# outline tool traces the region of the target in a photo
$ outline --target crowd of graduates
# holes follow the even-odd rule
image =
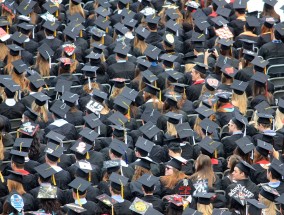
[[[98,0],[91,1],[76,0],[6,0],[1,2],[0,35],[0,215],[46,214],[119,215],[200,215],[279,215],[284,213],[284,98],[274,98],[274,92],[284,86],[282,67],[272,74],[272,67],[284,65],[284,24],[275,10],[276,4],[284,11],[281,1],[273,0]],[[278,77],[280,81],[275,87],[273,80]]]

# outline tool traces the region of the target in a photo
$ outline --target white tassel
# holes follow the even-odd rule
[[[252,150],[251,155],[250,159],[251,158],[252,161],[254,158],[254,150]]]
[[[127,146],[127,132],[125,130],[125,143]]]
[[[46,52],[48,56],[49,63],[49,67],[51,70],[51,58],[48,52],[46,50]]]
[[[193,135],[192,137],[193,141],[193,145],[196,145],[195,141],[195,137]]]
[[[19,90],[19,100],[21,100],[21,90]]]
[[[89,90],[91,90],[91,84],[90,77],[88,77],[88,82]]]
[[[155,135],[155,141],[157,141],[157,135]]]

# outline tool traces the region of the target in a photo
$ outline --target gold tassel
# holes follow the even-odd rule
[[[111,208],[112,208],[112,215],[114,215],[114,209],[113,204]]]
[[[101,43],[102,44],[104,45],[104,36],[102,36]]]
[[[80,34],[81,39],[83,37],[83,33],[81,29]]]
[[[75,52],[72,56],[73,60],[77,59],[76,58]]]
[[[7,24],[6,29],[7,34],[9,34],[9,28]]]
[[[88,181],[91,182],[91,172],[89,172],[88,177]]]
[[[264,67],[264,74],[266,74],[267,70],[266,72],[266,67]]]
[[[55,16],[58,17],[59,13],[57,9]]]
[[[56,37],[56,31],[54,31],[54,37]]]
[[[3,184],[4,182],[4,178],[1,172],[0,173],[0,179]]]
[[[129,9],[129,2],[126,6],[127,9]]]
[[[88,160],[90,159],[89,152],[87,152],[86,157],[87,161]]]
[[[154,85],[156,88],[157,86],[157,84],[155,80]]]
[[[130,122],[131,115],[130,114],[130,108],[128,108],[128,121]]]
[[[20,153],[22,150],[22,143],[24,142],[21,142],[20,145]]]
[[[122,181],[119,179],[121,186],[121,195],[124,200],[124,189]]]
[[[214,153],[215,158],[217,158],[217,150],[215,150]]]
[[[106,28],[106,33],[108,33],[108,28]]]
[[[160,89],[159,94],[159,101],[161,101],[161,99],[162,93]]]
[[[19,137],[19,131],[17,129],[17,135],[16,135],[18,139]]]
[[[58,158],[58,164],[60,162],[60,158]]]
[[[56,186],[56,182],[54,174],[52,176],[52,181],[54,186]]]
[[[49,91],[49,88],[47,84],[45,84],[46,89]]]

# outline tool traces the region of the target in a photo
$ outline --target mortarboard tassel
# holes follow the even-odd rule
[[[159,94],[159,101],[161,101],[161,99],[162,93],[160,89]]]
[[[56,12],[55,16],[58,17],[59,13],[57,9]]]
[[[112,205],[111,207],[112,211],[112,215],[114,215],[114,206]]]
[[[19,130],[17,130],[17,132],[16,137],[19,138]]]
[[[157,84],[155,80],[154,85],[156,88],[157,86]]]
[[[121,187],[121,195],[124,200],[124,189],[122,181],[119,179]]]
[[[83,33],[81,29],[80,34],[81,39],[83,37]]]
[[[22,143],[24,142],[21,142],[20,145],[20,152],[22,152]]]
[[[3,184],[4,182],[4,178],[0,170],[0,179]]]
[[[101,43],[102,44],[104,45],[104,36],[102,36]]]
[[[89,172],[88,177],[88,181],[91,182],[91,172]]]
[[[79,190],[80,186],[81,188],[81,183],[78,187],[78,188],[76,193],[78,202],[81,207],[82,207],[82,205],[80,201]]]
[[[108,33],[108,28],[106,28],[106,33]]]
[[[54,37],[56,37],[56,29],[54,32]]]
[[[54,174],[52,176],[52,181],[54,186],[56,186],[56,182]]]
[[[217,158],[217,150],[214,150],[214,157]]]
[[[7,34],[9,34],[9,26],[7,24],[6,29]]]
[[[89,152],[87,152],[86,155],[86,159],[89,160],[90,158]]]
[[[88,77],[88,82],[89,90],[91,90],[91,84],[90,77]]]
[[[252,150],[251,153],[250,159],[253,160],[254,158],[254,150]]]

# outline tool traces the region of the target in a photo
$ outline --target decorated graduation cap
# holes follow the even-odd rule
[[[45,94],[41,92],[38,92],[30,95],[35,98],[35,103],[40,106],[42,106],[46,104],[46,100],[47,101],[52,98],[50,98],[50,97]]]
[[[65,207],[69,209],[70,210],[72,211],[70,212],[77,214],[81,214],[87,211],[88,210],[74,203],[69,203],[71,204],[66,204]]]
[[[251,64],[252,63],[254,66],[254,68],[257,72],[266,73],[266,66],[268,65],[268,61],[262,59],[261,57],[257,56],[252,60]]]
[[[218,100],[219,101],[225,103],[229,102],[231,98],[232,94],[231,92],[223,91],[224,92],[219,92],[215,94],[217,96]]]
[[[110,182],[111,182],[110,184],[111,188],[112,188],[121,192],[122,199],[124,196],[124,186],[126,186],[128,182],[129,179],[127,177],[120,175],[116,173],[112,173],[109,178]]]
[[[187,161],[183,158],[181,157],[175,157],[173,158],[165,164],[169,166],[170,166],[180,171],[181,171],[183,165],[186,164]]]
[[[249,175],[252,170],[254,171],[255,170],[254,167],[253,167],[248,163],[245,161],[241,160],[236,166],[237,167],[243,172],[247,175]]]
[[[152,123],[154,122],[149,121],[148,122],[139,128],[139,129],[147,138],[152,139],[155,135],[155,140],[157,140],[157,136],[156,136],[160,131],[160,129],[154,124]]]
[[[273,202],[276,200],[274,199],[280,196],[280,195],[277,190],[267,185],[262,185],[260,192],[260,196],[261,195],[265,198]]]
[[[11,36],[9,36],[11,35],[7,33],[4,29],[0,27],[0,40],[3,42],[7,41]]]
[[[245,136],[246,137],[243,137],[239,139],[236,141],[235,142],[236,144],[244,154],[247,154],[253,151],[255,147],[251,140],[249,138]]]
[[[273,28],[274,25],[276,21],[273,17],[269,17],[265,18],[263,25],[268,28]]]
[[[12,149],[10,152],[11,156],[12,154],[11,160],[16,163],[20,164],[24,164],[25,162],[25,157],[29,156],[28,155],[28,153],[26,152],[16,150]]]
[[[103,164],[103,168],[106,169],[107,173],[110,174],[113,172],[114,172],[118,171],[121,166],[121,160],[107,160],[109,161],[104,161]]]
[[[115,79],[110,79],[110,81],[114,82],[114,86],[117,88],[121,88],[125,87],[125,83],[127,80],[128,79],[120,78],[113,78]]]
[[[22,211],[23,213],[24,207],[24,201],[21,195],[15,191],[12,191],[6,198],[6,202],[7,202],[19,213],[17,214],[21,214]]]
[[[163,37],[164,44],[169,47],[172,47],[175,43],[175,39],[173,34],[169,33],[165,33]]]
[[[273,146],[269,143],[266,142],[259,139],[257,139],[257,144],[256,149],[262,156],[266,157],[270,154],[269,153],[273,151]]]
[[[46,147],[45,150],[46,155],[48,159],[54,162],[57,162],[63,153],[64,149],[64,148],[59,145],[49,142]]]
[[[141,199],[137,197],[136,197],[130,206],[129,209],[135,213],[133,214],[139,214],[144,215],[148,209],[149,208],[153,205],[152,204]]]
[[[102,194],[96,197],[100,202],[101,202],[107,206],[112,208],[112,214],[110,215],[114,215],[114,210],[113,206],[118,203],[116,200],[106,194]]]
[[[177,194],[172,194],[174,195],[167,195],[162,198],[166,199],[170,204],[170,207],[173,207],[175,209],[181,209],[179,210],[183,209],[184,204],[183,199],[183,197]]]
[[[221,69],[221,70],[226,77],[235,78],[233,77],[237,74],[238,70],[233,67],[233,66],[225,64]]]
[[[206,155],[209,155],[211,158],[214,153],[215,153],[215,158],[217,158],[217,148],[222,144],[219,142],[214,140],[207,136],[205,138],[204,137],[200,143],[199,141],[199,145],[201,148],[201,152]]]
[[[200,204],[208,205],[212,202],[211,198],[215,196],[215,193],[207,193],[203,192],[199,192],[195,194],[192,196],[197,198],[197,202]]]
[[[159,58],[158,57],[162,51],[162,50],[157,47],[150,44],[148,45],[147,46],[147,47],[143,54],[147,56],[150,62],[151,61],[155,61]]]
[[[76,154],[85,155],[86,155],[88,151],[92,148],[92,145],[86,143],[82,141],[79,141],[75,142],[73,146],[69,149],[72,151],[76,153]]]
[[[249,205],[248,213],[251,214],[261,214],[262,209],[263,209],[267,207],[262,203],[258,201],[255,199],[248,199],[246,200],[247,204],[248,205]]]
[[[231,84],[231,89],[233,89],[234,93],[238,94],[239,95],[245,94],[244,93],[249,84],[248,82],[242,81],[235,79],[234,80],[232,86]]]
[[[75,61],[69,58],[65,57],[62,57],[56,60],[59,62],[60,62],[60,67],[66,70],[69,70],[72,63],[76,62]]]
[[[57,199],[57,188],[56,186],[48,185],[46,186],[42,185],[39,187],[38,196],[37,194],[37,199]]]
[[[205,80],[205,86],[208,90],[213,91],[217,89],[220,85],[221,84],[220,81],[210,75],[208,75]]]
[[[31,122],[26,122],[24,123],[23,123],[17,131],[18,132],[19,132],[32,137],[33,135],[34,137],[35,132],[39,129],[39,125],[35,123]]]

